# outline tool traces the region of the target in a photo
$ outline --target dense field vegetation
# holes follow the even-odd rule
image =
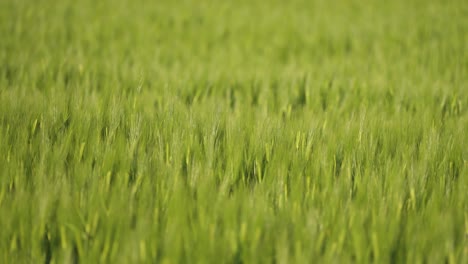
[[[468,261],[468,2],[460,0],[414,1],[299,1],[204,1],[56,0],[1,0],[0,5],[0,263],[310,263],[385,262],[402,263],[462,263]]]

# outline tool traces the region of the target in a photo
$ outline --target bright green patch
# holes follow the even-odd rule
[[[422,263],[463,263],[468,261],[468,5],[466,1],[299,1],[153,1],[107,0],[103,1],[0,0],[0,263],[316,263]]]

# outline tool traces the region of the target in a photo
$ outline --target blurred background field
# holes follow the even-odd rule
[[[0,263],[309,263],[390,263],[465,263],[468,259],[468,143],[468,4],[464,1],[319,1],[219,1],[37,0],[0,0]]]

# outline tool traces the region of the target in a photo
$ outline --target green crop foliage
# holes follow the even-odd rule
[[[242,1],[46,0],[0,0],[0,263],[468,263],[468,2],[463,0],[405,1],[342,0]]]

